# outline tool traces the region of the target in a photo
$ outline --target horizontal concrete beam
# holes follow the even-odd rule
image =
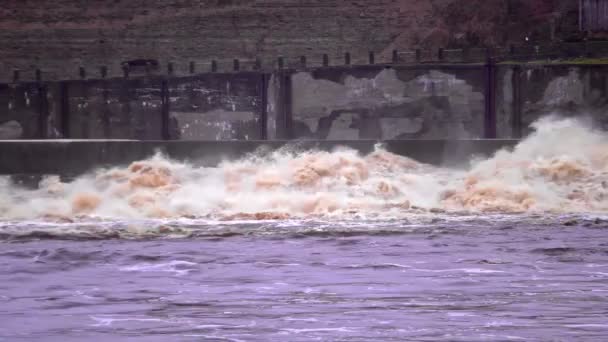
[[[15,174],[46,174],[77,175],[99,167],[122,165],[149,157],[159,151],[174,159],[189,162],[195,165],[213,166],[222,161],[242,157],[249,153],[270,151],[287,146],[296,150],[330,150],[341,147],[348,147],[365,154],[371,152],[377,144],[383,145],[386,150],[400,155],[407,156],[425,163],[448,166],[464,165],[473,155],[488,156],[502,148],[514,147],[518,140],[396,140],[382,141],[368,140],[346,141],[322,140],[290,141],[146,141],[124,140],[14,140],[12,141],[0,141],[0,174],[8,175]]]

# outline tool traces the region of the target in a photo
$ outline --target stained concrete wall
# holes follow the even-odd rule
[[[122,139],[159,140],[165,138],[187,140],[242,140],[265,139],[267,75],[258,73],[235,73],[231,74],[205,74],[197,76],[166,79],[162,78],[110,79],[0,85],[0,139],[68,138],[73,139]]]
[[[170,115],[170,122],[179,135],[174,137],[183,140],[257,140],[265,138],[265,120],[266,86],[264,82],[265,75],[260,73],[239,73],[237,74],[207,74],[191,77],[170,79],[169,83]]]
[[[551,115],[586,118],[592,121],[595,127],[608,129],[608,65],[532,65],[516,66],[507,65],[499,67],[498,78],[498,89],[497,112],[499,137],[513,137],[524,136],[531,132],[530,124],[542,116]]]
[[[293,75],[293,126],[294,138],[335,139],[458,139],[480,138],[484,136],[484,68],[444,70],[427,67],[417,69],[394,67],[372,66],[370,67],[317,69],[309,72],[298,72]]]
[[[22,138],[29,139],[40,137],[39,122],[40,96],[40,88],[37,84],[31,83],[23,83],[25,84],[8,85],[0,84],[0,139],[18,139]]]
[[[136,79],[132,80],[118,80],[76,81],[67,83],[68,104],[69,108],[67,135],[71,138],[79,139],[98,138],[125,139],[161,139],[161,81],[157,79]]]
[[[119,79],[10,84],[0,86],[0,139],[67,138],[84,138],[205,140],[344,139],[473,139],[485,137],[493,124],[488,85],[494,80],[496,138],[519,138],[530,132],[530,124],[543,115],[589,116],[598,127],[608,128],[608,118],[605,113],[608,106],[608,65],[516,64],[500,64],[495,67],[495,77],[490,78],[486,65],[379,65],[332,67],[294,70],[284,69],[268,74],[258,72],[210,73],[188,77]]]

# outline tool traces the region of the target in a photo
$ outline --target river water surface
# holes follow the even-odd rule
[[[125,230],[133,222],[91,223],[72,230],[69,224],[5,223],[0,231],[28,230],[28,235],[5,234],[0,245],[0,341],[116,341],[125,340],[158,341],[395,341],[487,341],[514,340],[599,341],[608,338],[608,221],[599,216],[563,216],[543,217],[496,215],[492,216],[438,216],[423,224],[406,220],[366,221],[198,222],[194,220],[164,223],[188,230],[185,236],[168,235],[128,239],[113,238],[111,232]],[[95,225],[109,235],[86,235]],[[47,232],[56,230],[64,231],[61,240]],[[137,225],[157,224],[143,221]]]
[[[533,126],[537,130],[513,149],[500,151],[487,160],[473,158],[457,168],[426,165],[379,148],[366,156],[345,148],[332,151],[283,150],[257,154],[204,167],[159,156],[142,161],[96,170],[65,183],[58,177],[46,177],[35,190],[16,187],[7,177],[0,178],[0,340],[13,341],[386,341],[501,341],[505,340],[608,341],[608,135],[573,119],[544,118]]]

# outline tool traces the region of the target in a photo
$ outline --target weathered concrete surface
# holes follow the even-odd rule
[[[17,85],[0,85],[0,128],[0,139],[21,138],[35,138],[39,137],[38,117],[40,101],[39,86],[33,83],[25,83]]]
[[[518,69],[511,66],[502,66],[499,72],[499,97],[497,104],[499,137],[517,137],[512,120],[517,117],[517,111],[521,112],[521,135],[525,136],[531,132],[530,124],[542,116],[551,115],[574,117],[591,120],[596,127],[608,130],[608,65],[524,65]],[[518,101],[514,96],[514,77],[519,77],[520,97]]]
[[[97,139],[101,138],[118,139],[161,139],[161,79],[141,79],[119,80],[74,81],[67,83],[67,89],[69,101],[69,137],[76,139]]]
[[[267,65],[282,55],[294,59],[301,55],[308,55],[310,60],[319,62],[321,53],[328,53],[334,61],[348,51],[352,53],[353,63],[365,61],[368,51],[384,52],[379,58],[389,58],[392,49],[401,49],[497,45],[505,46],[511,42],[523,43],[526,36],[532,42],[546,43],[566,38],[578,31],[577,1],[550,0],[270,0],[166,0],[160,1],[138,0],[70,0],[38,1],[4,0],[0,10],[0,80],[9,79],[14,68],[23,69],[22,77],[32,79],[36,65],[41,68],[45,79],[72,79],[78,77],[78,66],[86,66],[89,74],[98,74],[99,65],[108,65],[109,76],[121,76],[120,62],[138,59],[156,59],[164,70],[169,61],[176,62],[176,73],[187,73],[189,60],[195,61],[199,70],[208,70],[210,59],[218,59],[222,69],[230,68],[233,57],[248,60],[242,66],[249,69],[255,56],[265,58]]]
[[[223,160],[235,159],[253,152],[263,153],[289,145],[292,149],[307,150],[311,149],[330,150],[343,146],[352,148],[363,153],[370,153],[379,142],[388,151],[413,158],[422,162],[440,165],[455,166],[461,165],[473,156],[489,155],[500,149],[514,146],[518,142],[514,140],[406,140],[380,141],[370,140],[348,141],[226,141],[112,141],[95,140],[72,141],[49,140],[51,141],[0,141],[0,174],[65,174],[70,175],[79,174],[95,168],[114,165],[122,165],[149,157],[157,152],[161,152],[174,159],[188,161],[196,165],[212,166]]]
[[[244,140],[261,139],[265,137],[264,122],[265,116],[266,90],[262,79],[266,75],[255,73],[213,74],[166,79],[159,77],[124,79],[88,80],[0,85],[0,139],[66,138],[77,139],[123,139],[156,140],[163,139],[163,82],[167,83],[166,92],[168,107],[168,131],[170,139],[197,140],[226,140],[239,139]]]
[[[316,68],[305,71],[283,70],[268,74],[256,72],[232,73],[210,73],[187,77],[153,77],[129,79],[89,80],[0,85],[0,139],[69,138],[94,138],[154,140],[168,138],[178,140],[207,140],[320,139],[324,140],[389,139],[472,139],[485,137],[487,65],[445,65],[392,66],[378,65]],[[608,65],[518,64],[501,64],[496,67],[496,113],[497,137],[506,139],[523,137],[530,132],[530,124],[542,116],[552,114],[593,118],[595,126],[608,129]],[[168,134],[162,128],[166,118]]]
[[[265,92],[262,81],[264,74],[254,73],[239,73],[237,74],[208,74],[190,77],[170,79],[169,84],[170,118],[178,134],[175,138],[183,140],[261,140],[265,134],[264,127],[263,106],[265,102]]]
[[[483,67],[467,70],[436,70],[431,67],[415,70],[398,68],[369,67],[365,69],[343,68],[321,69],[311,72],[300,72],[293,75],[293,117],[295,138],[335,139],[466,139],[483,137],[484,118]]]

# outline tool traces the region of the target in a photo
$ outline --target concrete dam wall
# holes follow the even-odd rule
[[[345,140],[368,139],[387,140],[398,139],[475,139],[484,138],[517,139],[530,132],[529,125],[543,115],[588,116],[600,127],[608,127],[606,114],[608,83],[606,70],[608,65],[516,64],[451,64],[417,65],[384,64],[372,65],[281,69],[271,72],[205,73],[182,77],[146,77],[0,84],[0,139],[127,139],[150,140],[262,140],[285,139]]]

